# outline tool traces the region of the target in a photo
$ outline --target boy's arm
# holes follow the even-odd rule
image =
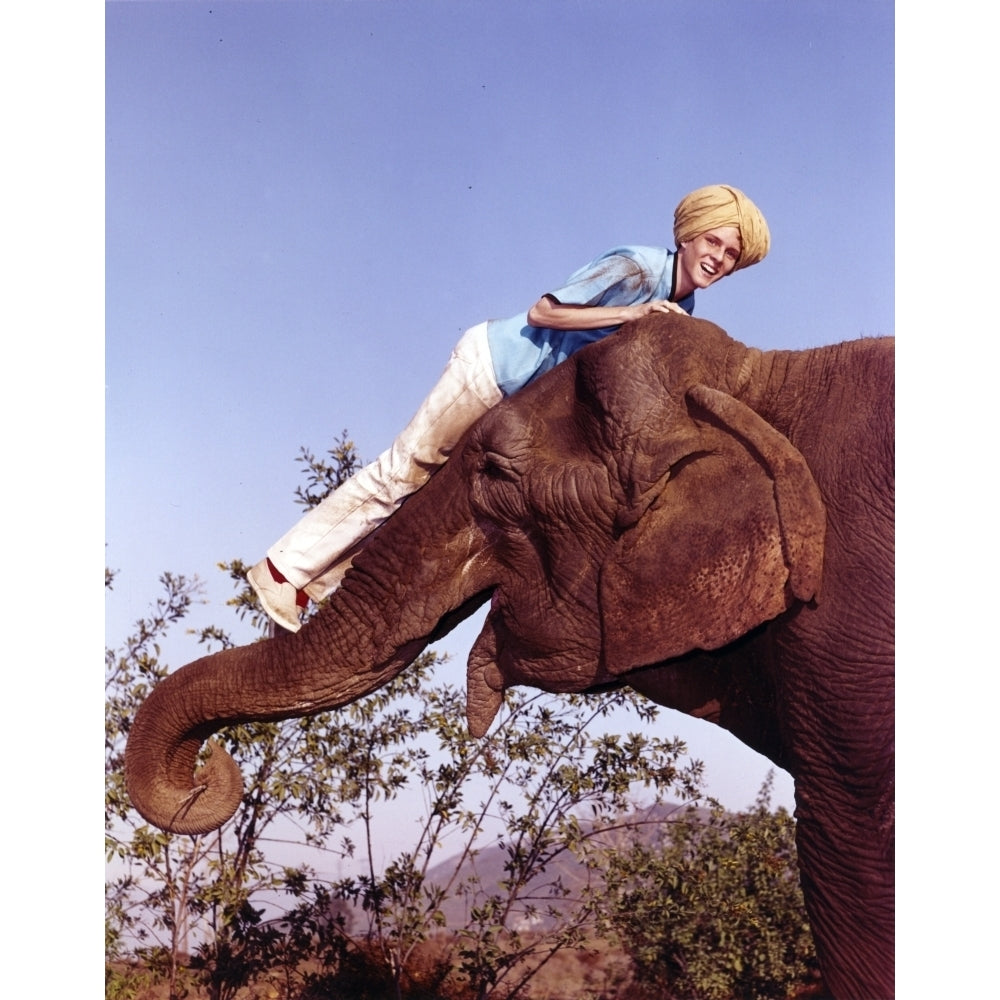
[[[546,294],[527,313],[528,323],[534,327],[563,330],[585,330],[616,326],[658,312],[673,312],[688,315],[678,304],[665,300],[656,300],[624,306],[590,306],[561,303],[551,295]]]

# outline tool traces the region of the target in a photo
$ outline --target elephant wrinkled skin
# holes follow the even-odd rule
[[[485,733],[508,685],[525,684],[560,693],[625,682],[659,703],[717,723],[791,773],[795,781],[798,848],[803,887],[825,978],[835,996],[869,999],[893,996],[894,857],[894,339],[864,339],[803,351],[761,351],[738,343],[707,321],[662,314],[634,323],[577,354],[485,415],[465,436],[446,465],[373,535],[329,604],[298,633],[204,657],[161,681],[136,716],[125,759],[131,801],[148,821],[180,832],[205,832],[222,824],[237,807],[242,786],[236,765],[217,747],[204,768],[194,771],[202,742],[227,723],[303,716],[343,705],[385,684],[462,616],[489,599],[487,621],[468,658],[468,712],[471,733]]]

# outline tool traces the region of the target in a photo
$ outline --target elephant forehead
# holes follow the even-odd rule
[[[471,442],[482,450],[504,456],[515,475],[533,470],[533,486],[545,485],[540,472],[551,474],[556,464],[600,466],[628,490],[630,479],[638,472],[641,477],[651,453],[661,454],[681,427],[683,434],[689,422],[685,393],[704,373],[693,363],[687,339],[640,329],[624,331],[585,348],[487,413],[475,427]]]
[[[526,387],[512,397],[507,397],[481,417],[472,431],[470,443],[478,448],[518,456],[530,449],[553,453],[577,450],[582,441],[575,387],[570,377],[573,358],[567,363]]]

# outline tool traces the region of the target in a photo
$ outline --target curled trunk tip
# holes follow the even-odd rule
[[[171,775],[159,774],[158,779],[150,782],[142,771],[138,756],[126,753],[125,776],[130,800],[142,817],[155,826],[172,833],[194,835],[208,833],[222,826],[237,810],[243,795],[242,775],[233,758],[214,740],[206,745],[207,757],[200,767],[194,767],[199,745],[197,741],[188,741],[179,754]]]

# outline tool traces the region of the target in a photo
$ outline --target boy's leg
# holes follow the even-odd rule
[[[296,588],[305,590],[313,600],[321,600],[334,590],[348,568],[359,542],[394,512],[404,498],[419,489],[448,456],[463,433],[503,396],[496,384],[484,324],[472,328],[461,338],[437,384],[391,447],[306,514],[293,529],[268,550],[269,559]]]

